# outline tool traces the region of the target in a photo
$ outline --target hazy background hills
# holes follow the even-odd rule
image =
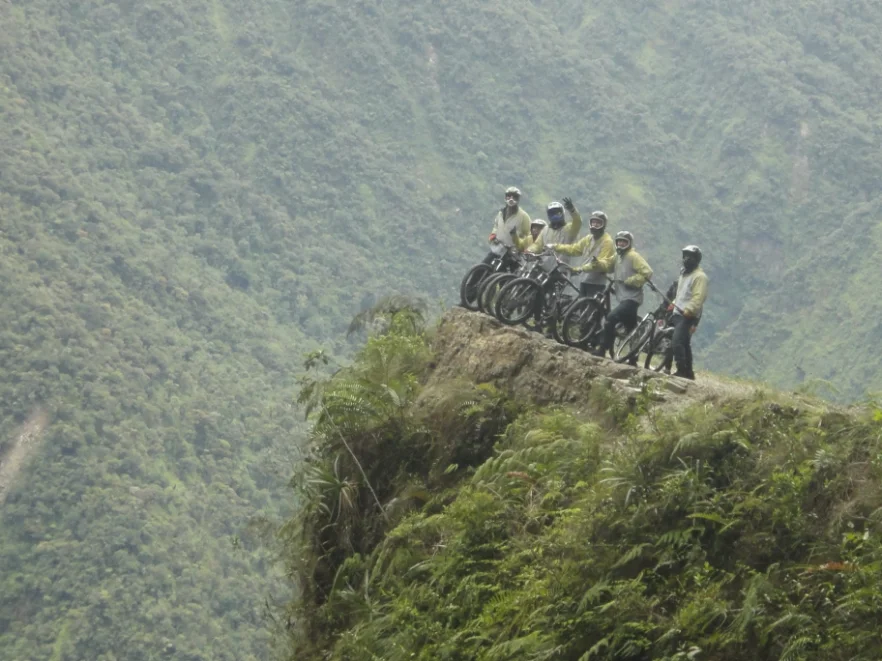
[[[504,185],[520,185],[533,216],[551,199],[571,194],[582,210],[605,209],[614,229],[632,229],[641,250],[665,282],[675,277],[679,246],[695,242],[705,249],[713,296],[700,335],[700,366],[761,378],[788,387],[813,378],[829,379],[846,399],[882,387],[878,341],[878,209],[882,6],[869,2],[644,2],[630,8],[612,0],[410,3],[391,1],[118,1],[0,1],[0,339],[2,443],[41,406],[51,415],[42,448],[0,510],[0,659],[262,659],[267,638],[260,610],[271,587],[269,552],[260,550],[246,523],[287,506],[284,489],[303,424],[291,404],[302,354],[321,345],[341,356],[349,350],[343,332],[352,314],[392,290],[452,301],[462,272],[479,257]]]

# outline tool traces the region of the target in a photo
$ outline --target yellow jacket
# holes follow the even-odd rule
[[[621,302],[627,300],[635,300],[639,305],[643,303],[643,286],[652,277],[653,271],[643,257],[635,250],[631,248],[622,255],[617,255],[614,271],[614,276],[617,299]]]
[[[605,274],[614,271],[616,254],[614,242],[609,233],[604,232],[598,240],[591,234],[587,235],[577,242],[572,244],[562,244],[555,247],[556,251],[566,255],[581,255],[584,259],[583,265],[573,269],[574,271],[587,273],[585,281],[594,284],[606,284]]]
[[[700,318],[708,292],[708,277],[700,267],[696,268],[688,274],[681,274],[678,281],[677,292],[674,304],[684,312],[685,316],[695,319]]]

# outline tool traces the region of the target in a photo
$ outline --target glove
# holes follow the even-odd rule
[[[552,243],[546,244],[545,245],[546,249],[555,250],[557,245],[557,244]]]
[[[685,318],[690,319],[694,318],[694,316],[692,312],[683,309],[682,314]]]
[[[667,306],[667,312],[673,312],[674,310],[674,304],[672,303]]]
[[[569,197],[564,197],[562,200],[565,209],[571,213],[575,211],[575,207],[571,198]]]
[[[488,240],[491,242],[495,240],[496,240],[497,236],[495,232],[490,234]]]

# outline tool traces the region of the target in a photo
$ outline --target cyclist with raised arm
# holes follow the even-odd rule
[[[581,229],[582,219],[571,198],[565,196],[562,203],[555,201],[550,203],[547,207],[546,212],[548,220],[548,225],[529,249],[532,252],[541,252],[546,246],[560,244],[572,244],[576,239]],[[570,214],[570,222],[566,222],[566,211]]]
[[[676,369],[674,376],[695,380],[691,346],[691,337],[695,330],[700,319],[708,291],[708,277],[700,267],[702,256],[700,248],[695,245],[688,245],[682,249],[682,268],[677,284],[677,290],[673,305],[672,323],[674,330],[672,341],[673,353]]]
[[[579,266],[572,268],[573,272],[584,273],[583,279],[580,285],[580,295],[585,296],[593,296],[605,291],[607,274],[614,270],[616,254],[613,238],[606,232],[607,218],[603,211],[594,211],[589,220],[589,227],[590,233],[574,244],[551,244],[547,246],[565,255],[578,256],[583,257],[583,263]]]
[[[643,301],[643,287],[654,273],[646,261],[633,247],[634,239],[629,231],[619,231],[615,238],[615,249],[617,254],[614,269],[614,287],[618,304],[607,317],[604,328],[601,346],[592,354],[602,357],[611,353],[615,342],[616,326],[620,323],[624,324],[628,331],[633,329],[638,319],[638,310]]]
[[[520,240],[528,239],[530,228],[530,217],[519,205],[521,191],[515,187],[508,187],[505,192],[505,204],[498,212],[494,220],[494,225],[488,240],[492,243],[498,242],[508,246],[516,246],[514,235]],[[488,264],[492,262],[496,255],[491,251],[483,261]]]

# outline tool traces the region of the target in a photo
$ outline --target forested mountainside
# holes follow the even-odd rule
[[[392,315],[386,330],[369,339],[352,366],[312,389],[315,418],[309,456],[299,470],[303,507],[286,527],[287,558],[304,591],[289,609],[290,659],[357,661],[451,660],[670,661],[713,659],[717,661],[868,661],[879,658],[880,578],[882,559],[880,408],[876,405],[848,408],[702,372],[696,383],[606,361],[480,314],[454,309],[427,332],[413,322],[412,310]]]
[[[0,319],[0,443],[6,448],[31,415],[46,415],[47,425],[0,512],[0,659],[258,658],[265,652],[263,609],[269,558],[246,528],[248,520],[277,513],[303,424],[292,404],[302,354],[323,345],[333,356],[349,353],[343,332],[352,314],[384,293],[411,292],[450,299],[465,268],[479,257],[504,185],[518,184],[533,215],[550,199],[571,194],[583,210],[604,207],[616,228],[629,227],[661,278],[673,278],[678,247],[689,241],[704,246],[713,296],[699,336],[702,364],[788,385],[813,376],[831,380],[845,399],[879,386],[880,358],[868,349],[875,338],[876,181],[882,7],[870,2],[645,2],[633,6],[611,0],[398,2],[172,0],[3,0],[0,4]]]

